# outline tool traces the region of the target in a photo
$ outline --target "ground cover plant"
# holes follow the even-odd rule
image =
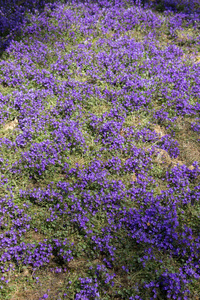
[[[12,1],[19,8],[12,12],[2,5],[1,16],[0,110],[0,299],[73,299],[77,300],[142,299],[200,299],[200,146],[200,40],[199,29],[200,19],[198,1],[173,1],[169,0],[144,2],[136,1],[61,1],[50,3],[43,1]],[[8,16],[12,16],[14,30],[10,32]]]

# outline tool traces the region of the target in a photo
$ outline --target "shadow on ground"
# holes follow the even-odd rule
[[[19,38],[21,34],[22,27],[28,20],[27,16],[27,12],[32,13],[38,10],[41,12],[43,11],[46,4],[49,4],[53,10],[56,0],[8,0],[10,1],[4,0],[0,0],[0,58],[3,53],[10,43],[16,36]],[[67,0],[63,0],[62,2],[68,2]]]

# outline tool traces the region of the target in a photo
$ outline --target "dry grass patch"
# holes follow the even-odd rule
[[[11,300],[40,300],[46,292],[49,296],[48,300],[49,299],[56,300],[60,299],[59,295],[61,294],[66,280],[66,274],[64,273],[55,273],[47,271],[38,271],[36,276],[40,279],[39,280],[37,284],[34,279],[29,276],[24,276],[23,273],[21,277],[22,278],[16,278],[15,282],[14,280],[13,288],[15,288],[15,291],[10,299]],[[22,276],[24,277],[23,279]]]
[[[183,161],[188,165],[190,165],[195,161],[199,162],[200,164],[200,148],[198,140],[199,138],[199,134],[191,129],[191,125],[193,121],[192,117],[187,119],[188,120],[183,120],[182,118],[178,118],[176,126],[177,124],[178,131],[176,135],[177,135],[177,140],[179,144],[179,148],[180,152],[179,159]]]
[[[8,131],[6,130],[11,130],[15,129],[18,125],[18,121],[16,117],[13,121],[11,121],[4,125],[3,130]]]

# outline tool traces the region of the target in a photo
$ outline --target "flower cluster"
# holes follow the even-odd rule
[[[200,255],[199,219],[200,215],[200,165],[198,144],[200,103],[200,82],[198,10],[197,0],[127,1],[100,0],[96,1],[59,1],[49,4],[42,0],[23,1],[24,5],[13,0],[6,6],[5,0],[0,0],[0,32],[2,39],[0,45],[2,56],[0,62],[0,270],[0,299],[9,291],[9,283],[15,281],[15,274],[21,274],[24,266],[36,275],[43,271],[55,273],[68,280],[58,292],[51,287],[54,299],[60,293],[68,299],[123,299],[194,299],[200,291],[197,283],[200,277],[199,259]],[[192,145],[195,159],[187,157],[187,144]],[[45,286],[45,291],[41,291],[40,299],[47,299],[49,290]]]

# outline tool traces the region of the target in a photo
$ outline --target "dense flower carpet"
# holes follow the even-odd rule
[[[41,1],[9,1],[1,0],[0,23],[0,205],[0,299],[26,300],[53,299],[97,300],[122,299],[128,300],[165,299],[200,299],[200,73],[200,9],[197,0],[168,0],[147,2],[118,0],[60,1],[52,3]]]

